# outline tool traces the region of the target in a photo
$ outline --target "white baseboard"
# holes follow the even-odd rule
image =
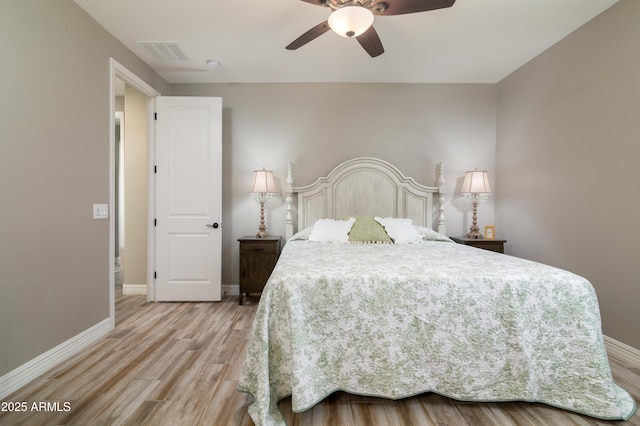
[[[147,284],[123,284],[123,295],[147,295]],[[233,285],[221,285],[221,291],[223,295],[239,295],[239,284]]]
[[[70,357],[76,354],[94,342],[108,334],[114,328],[111,319],[108,318],[86,330],[26,363],[1,377],[0,378],[0,399],[3,399],[23,386]]]
[[[146,295],[147,293],[147,285],[145,284],[123,284],[123,295]]]
[[[140,294],[147,294],[147,284],[122,284],[122,294],[129,296]],[[240,286],[237,284],[224,284],[221,286],[222,293],[223,295],[232,296],[238,296],[240,293]]]
[[[222,285],[221,287],[222,295],[239,295],[239,286],[238,284],[234,284],[232,285]]]

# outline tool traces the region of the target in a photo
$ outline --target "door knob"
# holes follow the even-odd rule
[[[212,224],[207,224],[206,227],[211,228],[217,229],[220,225],[218,223],[214,223]]]

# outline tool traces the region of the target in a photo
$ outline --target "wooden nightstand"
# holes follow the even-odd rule
[[[492,251],[500,253],[504,253],[504,244],[507,240],[495,239],[473,239],[461,237],[449,237],[457,243],[472,246],[478,248]]]
[[[277,236],[272,236],[263,238],[249,237],[238,238],[239,244],[239,285],[240,287],[239,304],[243,305],[243,298],[245,294],[254,293],[262,293],[264,287],[278,259],[281,248],[281,237]]]

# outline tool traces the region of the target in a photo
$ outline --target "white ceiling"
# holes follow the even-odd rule
[[[295,51],[286,50],[285,46],[312,27],[327,19],[330,9],[295,0],[73,0],[112,34],[170,83],[275,82],[391,82],[430,83],[496,83],[588,21],[617,2],[617,0],[459,0],[450,8],[407,15],[376,17],[374,24],[385,48],[385,53],[376,58],[369,57],[356,40],[345,39],[330,31]],[[140,41],[176,42],[189,59],[184,61],[157,61],[140,45]],[[205,64],[208,58],[222,63],[217,69],[211,69]]]

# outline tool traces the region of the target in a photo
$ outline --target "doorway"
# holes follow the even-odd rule
[[[115,186],[114,215],[113,217],[115,230],[114,253],[115,260],[114,265],[114,281],[116,286],[122,286],[124,282],[124,273],[123,260],[121,254],[123,254],[125,241],[124,238],[124,202],[123,198],[124,190],[123,184],[124,180],[124,111],[120,111],[119,102],[124,95],[124,82],[118,79],[116,93],[115,132],[115,151],[114,155],[115,159]]]
[[[145,253],[142,263],[142,283],[131,283],[144,285],[148,300],[152,299],[153,286],[146,286],[152,279],[153,251],[146,248],[153,247],[153,234],[151,226],[153,210],[145,206],[153,206],[153,179],[147,171],[151,169],[153,156],[153,144],[148,142],[153,140],[152,113],[154,109],[155,98],[160,94],[145,82],[112,58],[110,58],[110,105],[109,188],[109,216],[114,219],[109,221],[109,290],[110,318],[111,326],[115,328],[116,252],[120,257],[120,267],[124,269],[123,282],[127,281],[127,273],[131,266],[127,264],[127,256],[123,262],[123,256],[128,249],[126,224],[128,218],[124,215],[119,216],[116,209],[121,210],[128,204],[126,198],[120,197],[121,203],[117,203],[118,192],[117,188],[120,183],[117,177],[116,166],[119,162],[116,146],[116,118],[118,86],[124,85],[124,90],[128,92],[142,104],[142,112],[133,117],[124,117],[120,124],[124,121],[128,129],[132,124],[144,131],[144,136],[140,136],[144,145],[144,151],[140,160],[144,166],[145,170],[142,179],[144,183],[144,192],[135,194],[137,198],[143,198],[145,207],[142,221],[129,225],[144,229],[142,245]],[[120,228],[124,224],[124,232],[120,234],[116,244],[116,222]],[[128,136],[125,128],[122,146],[126,145]],[[125,167],[128,160],[124,152]],[[123,192],[126,197],[127,192],[126,187]],[[119,222],[124,216],[123,223]]]
[[[147,295],[147,259],[148,255],[147,238],[148,227],[147,184],[148,177],[147,156],[148,148],[147,97],[121,80],[117,79],[116,105],[115,178],[115,212],[114,216],[115,228],[115,277],[116,285],[121,282],[123,295]]]

